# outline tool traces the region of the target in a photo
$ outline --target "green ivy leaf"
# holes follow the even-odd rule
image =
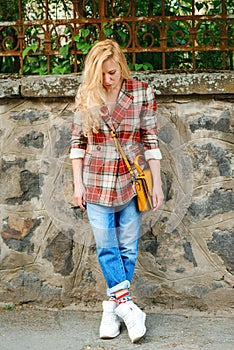
[[[75,42],[79,42],[81,38],[82,37],[78,34],[77,34],[73,36],[75,37],[74,38]]]
[[[107,29],[107,27],[103,29],[105,37],[106,37],[110,36],[113,32],[113,28],[109,27]]]
[[[143,64],[135,64],[135,66],[134,66],[136,71],[140,71],[143,66]]]
[[[39,73],[39,75],[44,75],[48,74],[47,69],[47,62],[43,60],[44,61],[40,61],[40,66],[41,67],[32,69],[32,73]]]
[[[198,11],[199,12],[203,7],[203,3],[200,3],[196,2],[195,5]]]
[[[145,63],[143,63],[143,68],[145,71],[148,70],[153,70],[153,65],[147,62]]]
[[[91,45],[87,43],[85,43],[83,44],[81,49],[83,54],[87,54],[89,51],[91,47]]]
[[[71,73],[70,62],[69,60],[66,60],[62,62],[56,62],[56,64],[54,68],[53,66],[52,73],[53,74],[62,74]]]
[[[82,47],[84,43],[83,41],[78,41],[77,40],[76,45],[77,50],[82,50]]]
[[[127,37],[127,34],[124,32],[120,30],[117,31],[117,32],[120,37],[121,37],[123,41],[125,41]]]
[[[76,46],[77,50],[81,50],[83,54],[87,54],[92,46],[92,45],[88,43],[83,40],[78,41],[80,42],[76,42]]]
[[[103,30],[105,37],[107,37],[113,34],[114,30],[113,26],[113,22],[104,22],[102,28],[103,26]]]
[[[38,43],[36,43],[31,45],[30,45],[26,47],[23,51],[23,55],[22,53],[23,59],[24,59],[27,54],[31,51],[33,51],[35,53],[37,51],[38,47]]]
[[[89,29],[81,28],[80,30],[81,34],[84,38],[88,36],[90,34],[90,30]]]
[[[69,53],[69,49],[70,45],[69,43],[67,44],[63,45],[65,46],[60,47],[59,51],[60,55],[64,58],[68,58],[67,57]]]

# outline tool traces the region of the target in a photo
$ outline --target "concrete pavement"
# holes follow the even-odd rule
[[[165,350],[169,349],[182,350],[198,349],[207,350],[234,350],[234,315],[228,312],[215,314],[209,314],[201,312],[170,312],[169,310],[161,312],[160,310],[147,312],[147,334],[138,344],[131,344],[125,327],[123,325],[121,335],[112,340],[101,340],[98,336],[98,331],[101,314],[100,312],[68,310],[55,310],[37,309],[26,307],[20,309],[4,310],[0,308],[0,349],[3,350],[77,350],[115,350],[119,349],[126,350],[138,349],[143,350]]]

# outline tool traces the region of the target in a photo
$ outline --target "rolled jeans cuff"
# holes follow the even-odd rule
[[[129,289],[130,287],[130,282],[127,280],[124,281],[118,284],[111,288],[108,288],[107,291],[107,296],[110,297],[116,292],[123,289]]]

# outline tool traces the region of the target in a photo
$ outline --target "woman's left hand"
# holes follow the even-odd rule
[[[164,195],[162,190],[162,186],[159,184],[157,184],[153,186],[152,198],[153,200],[153,209],[151,210],[155,211],[158,210],[161,206],[163,202],[164,198]]]
[[[161,206],[163,202],[164,196],[162,189],[162,184],[160,170],[160,160],[158,159],[150,159],[148,162],[150,166],[151,171],[153,178],[153,188],[152,195],[153,205],[153,209],[151,210],[155,211],[158,210]]]

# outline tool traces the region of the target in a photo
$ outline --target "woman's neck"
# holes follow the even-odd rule
[[[121,80],[120,84],[113,89],[106,89],[106,102],[107,104],[111,103],[115,103],[117,101],[122,84],[122,82]]]

